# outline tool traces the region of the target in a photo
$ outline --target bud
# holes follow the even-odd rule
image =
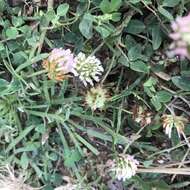
[[[87,105],[94,111],[97,109],[103,110],[102,109],[104,108],[106,100],[107,100],[107,91],[100,86],[96,86],[98,87],[92,87],[87,93],[85,99]]]

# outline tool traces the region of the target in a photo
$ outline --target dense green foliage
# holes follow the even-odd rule
[[[187,139],[190,132],[189,125],[185,124],[185,137],[178,137],[175,129],[170,140],[164,132],[161,117],[165,114],[175,114],[186,118],[190,118],[190,65],[188,60],[181,60],[177,57],[167,57],[171,41],[169,35],[171,30],[170,23],[178,16],[186,15],[190,6],[190,1],[186,0],[80,0],[54,1],[54,5],[48,0],[49,8],[46,2],[28,1],[11,7],[6,1],[0,0],[0,134],[1,140],[0,165],[9,164],[19,171],[25,171],[27,175],[27,182],[36,187],[44,186],[44,190],[50,190],[63,184],[63,176],[68,176],[97,189],[114,189],[114,185],[110,185],[112,177],[106,174],[106,162],[124,151],[138,159],[142,168],[164,168],[170,173],[167,167],[180,168],[181,159],[184,162],[190,158]],[[106,102],[104,108],[100,110],[92,110],[85,101],[85,97],[91,86],[85,87],[76,76],[59,82],[49,79],[41,63],[47,58],[52,48],[69,48],[76,54],[82,51],[88,55],[93,54],[100,59],[104,68],[104,72],[99,83],[107,92]],[[125,189],[154,190],[185,189],[190,184],[188,176],[180,175],[171,181],[172,175],[164,174],[160,172],[140,173],[121,184]],[[142,109],[140,116],[138,109]],[[148,118],[152,122],[147,122]]]

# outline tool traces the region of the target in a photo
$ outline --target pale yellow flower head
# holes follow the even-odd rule
[[[92,87],[87,93],[85,99],[87,105],[94,111],[98,109],[102,110],[104,108],[107,98],[107,93],[106,89],[105,89],[100,86],[96,86],[98,87]]]
[[[163,127],[165,130],[165,134],[168,135],[169,138],[171,138],[172,130],[174,128],[176,128],[179,138],[180,136],[184,131],[185,125],[188,121],[187,119],[182,116],[170,115],[163,115],[162,117],[162,121]]]

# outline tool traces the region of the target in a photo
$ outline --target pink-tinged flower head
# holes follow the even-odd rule
[[[110,171],[112,171],[117,179],[120,180],[125,181],[126,179],[130,179],[131,177],[135,175],[138,168],[139,163],[134,157],[130,155],[120,154],[116,159],[110,162]]]
[[[171,47],[173,55],[178,55],[184,58],[186,57],[190,59],[190,54],[189,50],[190,44],[190,14],[187,16],[183,17],[179,17],[174,21],[172,22],[171,27],[173,29],[173,33],[170,34],[170,36],[174,41],[171,45]]]
[[[76,74],[75,68],[76,62],[74,58],[74,56],[71,52],[70,49],[67,49],[65,50],[61,48],[56,48],[54,49],[53,49],[48,58],[43,62],[43,66],[46,70],[48,72],[48,76],[50,79],[54,79],[58,81],[64,80],[66,78],[66,74],[71,73]]]

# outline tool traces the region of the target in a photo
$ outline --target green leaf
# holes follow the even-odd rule
[[[24,34],[30,36],[32,32],[31,29],[32,28],[27,25],[26,25],[19,27],[19,29],[18,30],[22,32]]]
[[[158,93],[156,94],[158,98],[159,101],[165,103],[170,101],[172,97],[172,94],[168,92],[163,90],[163,91],[156,92]]]
[[[131,19],[128,25],[125,30],[127,33],[136,34],[138,34],[144,31],[145,27],[144,23],[140,21],[135,19]]]
[[[52,9],[48,10],[48,11],[45,16],[48,21],[51,21],[55,19],[56,15],[54,10]]]
[[[161,32],[160,27],[159,25],[156,25],[152,27],[152,39],[153,49],[156,50],[159,48],[162,42]]]
[[[186,91],[190,91],[190,77],[186,77],[176,76],[174,77],[172,77],[172,81],[176,86],[182,90]]]
[[[110,13],[110,4],[109,0],[103,0],[100,4],[100,8],[103,13]]]
[[[64,157],[64,165],[67,167],[72,167],[76,164],[74,163],[77,162],[81,159],[81,155],[77,149],[73,149],[69,151],[67,151],[65,152]]]
[[[48,152],[46,155],[48,159],[53,160],[51,161],[56,161],[58,158],[57,154],[53,152],[52,151],[49,155]]]
[[[108,28],[106,28],[102,26],[99,26],[95,27],[95,30],[100,33],[103,39],[107,38],[111,33],[113,31],[106,29]]]
[[[97,156],[98,154],[99,156],[99,151],[93,146],[89,143],[88,144],[88,140],[87,142],[84,138],[77,134],[75,134],[77,139],[82,143],[92,152]]]
[[[46,132],[46,128],[43,124],[39,124],[41,125],[36,126],[35,131],[40,132],[38,133],[44,134]]]
[[[54,189],[51,185],[47,185],[42,189],[45,190],[54,190]]]
[[[38,148],[40,148],[41,144],[40,142],[30,142],[24,145],[25,146],[18,148],[16,151],[15,149],[15,154],[22,152],[30,152],[37,151]]]
[[[127,57],[122,55],[121,55],[118,60],[118,62],[125,66],[129,67],[129,61]]]
[[[182,181],[184,182],[179,182],[171,185],[172,188],[178,189],[189,186],[190,185],[190,181]]]
[[[149,71],[149,67],[142,61],[140,60],[136,60],[138,61],[130,62],[130,68],[135,71],[144,73],[148,73]]]
[[[169,20],[171,21],[174,20],[174,19],[171,13],[161,6],[159,6],[158,9],[159,12],[165,17]]]
[[[57,186],[59,185],[60,186],[63,180],[63,178],[61,174],[53,172],[55,173],[51,174],[48,175],[50,175],[50,179],[51,183],[52,183]],[[45,190],[44,187],[43,190]]]
[[[79,28],[82,35],[88,39],[90,39],[92,36],[93,35],[92,30],[94,17],[89,13],[86,13],[83,17],[79,25]]]
[[[143,3],[147,5],[151,5],[150,4],[152,5],[152,0],[143,0]]]
[[[184,133],[189,136],[190,134],[190,124],[186,124],[186,126],[184,130]]]
[[[174,7],[180,3],[182,1],[180,0],[164,0],[162,6],[169,7]]]
[[[125,45],[128,51],[133,47],[137,45],[137,43],[133,37],[131,36],[133,35],[127,35],[125,39]]]
[[[0,51],[4,50],[5,48],[3,44],[4,43],[0,43]]]
[[[112,13],[112,17],[111,20],[115,22],[118,22],[121,18],[121,13],[115,12],[116,13]]]
[[[19,72],[23,69],[39,61],[43,60],[48,57],[49,54],[47,53],[41,53],[43,54],[39,54],[31,59],[32,60],[27,60],[26,62],[22,64],[17,67],[16,72]]]
[[[146,87],[151,87],[155,85],[156,85],[157,81],[155,78],[151,77],[142,85]]]
[[[35,127],[35,125],[32,125],[26,128],[21,132],[20,132],[19,136],[14,139],[8,146],[6,150],[6,152],[8,152],[13,148],[21,141],[25,138],[25,136],[29,134]]]
[[[20,163],[22,168],[25,169],[27,169],[28,168],[29,160],[26,153],[24,152],[21,157]]]
[[[128,1],[132,4],[136,4],[140,2],[142,0],[130,0]]]
[[[103,13],[109,13],[116,12],[120,7],[122,3],[122,1],[120,0],[110,0],[112,1],[107,0],[103,0],[100,4],[100,8]]]
[[[148,167],[152,165],[153,161],[154,160],[148,160],[143,162],[144,167],[148,168]]]
[[[43,174],[43,172],[38,166],[35,162],[31,162],[30,164],[35,171],[38,177],[41,178]]]
[[[15,65],[19,65],[25,62],[27,57],[28,56],[24,53],[26,52],[20,51],[18,52],[16,52],[13,56],[13,60],[14,60],[13,64]]]
[[[61,16],[65,16],[69,9],[69,4],[65,3],[60,5],[59,5],[57,9],[57,15]]]
[[[171,189],[167,183],[165,181],[161,180],[157,181],[159,180],[153,180],[155,181],[151,180],[153,181],[148,181],[147,183],[150,188],[150,190],[154,189],[159,190],[171,190]]]
[[[18,80],[14,80],[14,78],[10,83],[6,82],[5,81],[4,79],[0,79],[0,96],[2,96],[12,94],[19,90],[20,90],[20,83]]]
[[[153,56],[154,52],[152,44],[148,43],[147,43],[144,48],[144,55],[145,55],[150,58],[151,57]]]
[[[157,111],[161,109],[162,106],[159,100],[158,96],[153,96],[151,99],[151,103],[153,104]]]
[[[21,26],[24,22],[24,21],[22,17],[13,17],[12,20],[13,25],[16,27],[17,27]]]
[[[6,1],[4,0],[0,0],[0,11],[1,13],[5,10],[6,6]]]
[[[130,61],[134,61],[141,58],[142,54],[141,56],[142,48],[139,44],[136,45],[130,48],[128,52],[128,56]]]
[[[115,12],[120,8],[122,4],[122,0],[111,0],[110,7],[113,13],[114,12]]]
[[[16,38],[18,34],[17,28],[13,27],[11,27],[6,30],[6,35],[7,37],[12,39],[16,39]]]
[[[9,84],[9,82],[3,79],[0,79],[0,94],[1,96],[1,92],[6,89]]]

